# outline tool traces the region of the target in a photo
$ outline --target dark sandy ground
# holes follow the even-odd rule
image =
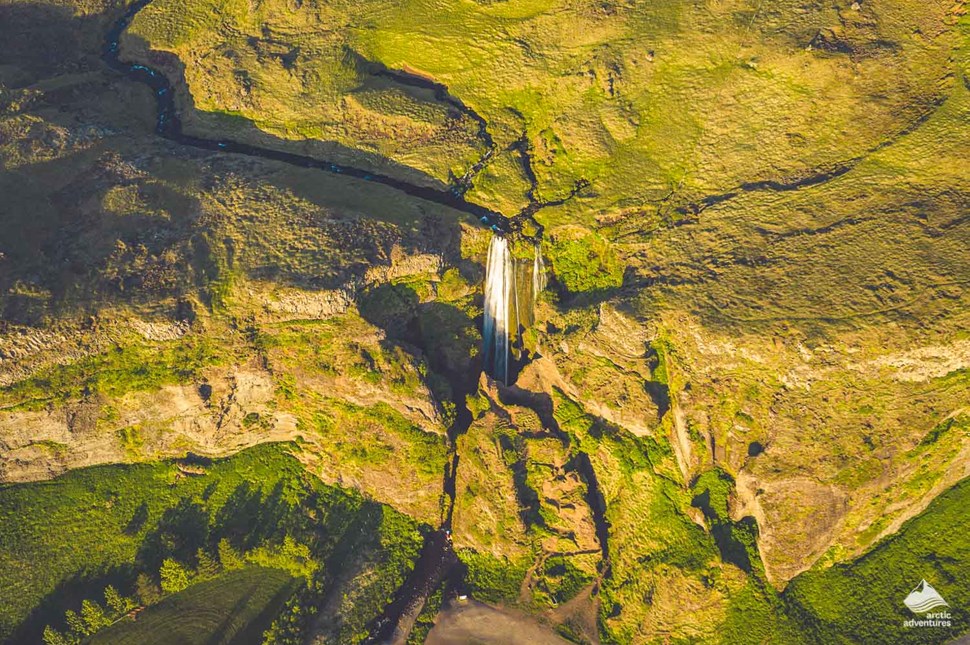
[[[512,610],[500,609],[472,600],[452,602],[442,610],[426,641],[427,645],[568,645],[568,642],[559,636],[550,628],[538,622],[533,618]]]

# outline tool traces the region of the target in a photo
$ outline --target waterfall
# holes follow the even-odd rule
[[[534,257],[532,278],[533,294],[533,304],[541,291],[543,291],[546,285],[546,275],[544,262],[542,257],[540,245],[537,242],[534,247]]]
[[[511,295],[514,290],[514,266],[507,239],[500,235],[494,235],[491,240],[488,253],[484,294],[484,321],[483,328],[484,360],[487,367],[491,358],[491,374],[507,383],[508,377],[509,345]]]
[[[545,286],[545,269],[539,245],[535,245],[531,284],[526,280],[524,287],[532,289],[528,294],[528,310],[520,309],[520,297],[516,276],[518,269],[509,240],[503,235],[493,235],[488,252],[484,293],[483,356],[485,371],[494,378],[501,379],[503,383],[508,384],[511,343],[513,338],[518,339],[524,322],[522,314],[529,311],[528,322],[534,317],[531,311],[537,297]]]

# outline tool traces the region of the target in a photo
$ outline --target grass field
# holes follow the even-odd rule
[[[897,533],[857,560],[805,573],[795,579],[784,593],[790,611],[805,623],[815,642],[914,643],[939,643],[966,633],[970,628],[970,591],[965,582],[970,574],[970,522],[966,510],[970,504],[970,481],[964,481],[934,500],[924,513],[910,521]],[[903,600],[923,579],[927,580],[950,605],[944,609],[951,615],[952,627],[916,628],[905,629],[900,626],[906,620],[923,617],[912,613],[903,604]]]
[[[247,567],[198,584],[167,598],[139,614],[135,621],[125,620],[96,634],[91,640],[91,644],[124,645],[183,643],[187,645],[245,644],[262,642],[263,632],[267,629],[286,598],[294,590],[295,582],[285,571],[256,567]]]
[[[361,594],[359,603],[340,618],[357,629],[378,611],[411,565],[422,540],[413,521],[351,493],[319,483],[280,445],[263,445],[202,467],[200,474],[183,475],[174,462],[90,468],[73,471],[50,482],[0,487],[0,597],[0,639],[37,640],[45,624],[59,626],[66,609],[77,610],[83,599],[99,600],[106,585],[112,584],[124,594],[132,595],[138,573],[156,579],[163,558],[173,558],[191,569],[201,565],[199,549],[216,555],[219,540],[226,540],[240,553],[250,552],[255,562],[272,562],[285,537],[305,546],[321,574],[320,591],[335,583]],[[276,576],[275,586],[244,590],[260,573],[252,569],[231,584],[244,606],[246,596],[262,597],[240,615],[256,615],[261,609],[256,605],[282,602],[276,595],[290,583]],[[360,557],[381,567],[358,582],[352,572],[340,578],[345,567],[352,568]],[[338,551],[341,555],[331,563],[329,558]],[[231,611],[233,604],[227,598],[225,608]]]
[[[359,62],[363,59],[439,81],[486,120],[500,152],[475,196],[507,210],[523,190],[517,152],[504,148],[524,138],[542,198],[564,196],[579,178],[593,182],[572,218],[641,207],[672,196],[675,203],[758,180],[792,181],[855,159],[899,133],[932,108],[948,84],[948,58],[955,41],[948,27],[955,8],[901,0],[865,4],[723,3],[668,2],[655,6],[525,0],[502,3],[445,3],[417,0],[395,5],[341,2],[292,8],[282,0],[253,6],[240,2],[181,3],[157,0],[135,20],[128,51],[144,58],[146,47],[202,62],[183,70],[199,124],[220,125],[210,115],[231,111],[265,131],[290,139],[339,137],[343,145],[363,151],[374,149],[441,179],[444,169],[469,163],[466,149],[432,147],[435,103],[406,103],[407,89],[393,88]],[[364,130],[356,120],[366,114],[375,129]],[[426,129],[427,142],[416,135]]]

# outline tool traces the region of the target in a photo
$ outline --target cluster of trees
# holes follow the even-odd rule
[[[81,604],[80,611],[68,610],[64,615],[65,631],[60,631],[49,624],[44,630],[43,637],[45,645],[77,645],[96,633],[126,617],[133,610],[146,607],[158,602],[164,597],[184,590],[191,584],[210,579],[225,571],[241,568],[249,561],[290,570],[306,564],[294,561],[299,556],[309,557],[308,549],[287,537],[282,546],[275,549],[261,547],[246,555],[240,553],[224,538],[217,543],[217,554],[211,554],[200,548],[196,554],[197,567],[192,567],[173,558],[167,558],[163,560],[156,576],[143,572],[138,575],[135,582],[135,597],[122,596],[111,584],[104,589],[104,604],[96,600],[86,599]],[[269,554],[278,555],[278,563]]]
[[[109,585],[104,590],[104,605],[94,600],[86,599],[81,603],[80,613],[69,609],[65,614],[65,622],[67,626],[67,632],[63,633],[48,625],[44,631],[43,638],[45,645],[75,645],[100,630],[118,621],[138,606],[137,602],[132,598],[120,594],[113,586]]]

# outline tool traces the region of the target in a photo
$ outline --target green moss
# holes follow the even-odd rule
[[[469,549],[460,549],[457,555],[467,568],[465,581],[474,596],[484,601],[496,603],[514,603],[518,600],[521,584],[525,577],[529,564],[525,558],[520,562],[510,562],[504,558],[500,559],[488,554],[479,553]]]
[[[541,579],[538,585],[539,590],[548,595],[555,606],[561,604],[572,598],[593,581],[593,576],[579,568],[569,558],[561,556],[554,556],[546,559],[543,569],[540,574]]]
[[[329,441],[344,463],[371,466],[385,465],[393,456],[395,460],[402,459],[423,477],[438,477],[444,470],[446,449],[442,435],[425,432],[411,423],[398,412],[386,404],[382,403],[366,407],[337,400],[329,400],[313,412],[313,424],[318,433]],[[397,454],[402,447],[405,454]]]
[[[466,404],[474,419],[480,418],[483,414],[489,410],[491,406],[490,400],[479,391],[475,393],[468,395],[466,399]]]
[[[358,306],[362,317],[378,327],[389,331],[399,336],[404,333],[408,324],[415,316],[420,298],[413,288],[405,283],[387,283],[370,288],[361,295],[358,300]]]
[[[138,461],[144,458],[144,438],[140,427],[136,426],[131,426],[120,429],[116,432],[121,443],[127,459],[130,461]]]
[[[652,368],[652,376],[653,380],[661,384],[669,386],[668,362],[671,351],[671,347],[669,341],[659,338],[654,340],[650,344],[650,349],[648,355],[655,359]]]
[[[718,467],[702,474],[693,485],[691,505],[702,511],[710,527],[711,534],[724,562],[731,563],[753,576],[754,581],[766,585],[766,579],[757,546],[758,529],[757,524],[753,517],[745,517],[737,521],[732,520],[729,513],[729,499],[735,488],[734,478]]]
[[[66,457],[69,449],[69,445],[51,440],[43,440],[33,443],[32,445],[39,447],[49,452],[52,457],[57,458],[62,458]]]
[[[731,590],[726,616],[721,628],[720,642],[726,645],[732,643],[753,643],[787,645],[807,645],[813,642],[790,612],[774,589],[762,581],[749,579],[743,587]]]
[[[624,265],[616,256],[610,243],[604,238],[594,232],[576,227],[565,227],[553,230],[545,250],[550,262],[552,272],[556,279],[568,293],[575,294],[605,291],[619,287],[623,281]]]
[[[109,397],[119,397],[129,392],[156,390],[167,384],[191,382],[199,376],[204,368],[225,363],[232,355],[232,350],[215,337],[190,334],[177,341],[153,344],[143,342],[117,346],[107,352],[82,359],[74,363],[55,367],[31,378],[0,389],[0,400],[11,404],[16,403],[26,407],[39,408],[51,401],[59,402],[99,394]]]
[[[970,415],[961,414],[957,416],[949,418],[933,427],[920,441],[916,448],[916,451],[923,451],[928,447],[936,443],[943,437],[955,429],[965,434],[970,433]]]
[[[734,488],[734,482],[730,475],[719,468],[702,473],[693,485],[693,493],[696,498],[701,495],[705,496],[703,501],[698,500],[696,504],[711,519],[722,522],[730,521],[728,510],[729,498]]]

